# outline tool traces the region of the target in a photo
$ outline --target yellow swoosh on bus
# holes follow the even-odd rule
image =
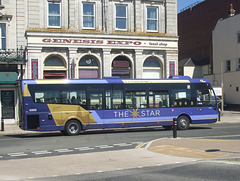
[[[70,105],[72,106],[66,105],[52,104],[48,104],[49,109],[54,119],[57,126],[64,126],[68,120],[72,119],[76,119],[80,121],[82,125],[87,124],[94,124],[98,123],[96,121],[89,111],[85,109],[78,105]]]

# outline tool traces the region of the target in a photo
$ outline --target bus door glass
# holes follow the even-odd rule
[[[124,127],[124,123],[123,126],[122,123],[125,119],[123,118],[127,115],[127,111],[125,109],[125,103],[123,91],[123,86],[121,85],[112,85],[110,86],[106,86],[106,90],[105,94],[106,98],[106,104],[104,118],[105,127],[108,128],[114,127],[115,126],[122,125],[122,126],[120,127]]]
[[[196,106],[198,111],[202,113],[200,114],[211,114],[216,111],[217,107],[216,105],[217,105],[216,99],[213,91],[209,84],[196,84],[195,87],[194,98],[196,102]]]
[[[104,114],[103,110],[105,103],[103,98],[104,94],[104,90],[92,90],[92,89],[87,91],[88,93],[87,97],[88,95],[87,103],[89,111],[91,114],[91,115],[95,120],[98,124],[102,124],[103,127],[104,121]],[[91,120],[91,118],[88,119]]]
[[[214,107],[212,108],[216,109],[216,99],[213,91],[211,87],[209,86],[211,85],[205,84],[196,84],[195,87],[195,97],[197,105],[197,107]]]

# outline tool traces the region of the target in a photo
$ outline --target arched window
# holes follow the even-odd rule
[[[45,61],[44,66],[44,78],[47,79],[51,79],[66,78],[67,76],[66,71],[66,69],[67,71],[66,66],[64,62],[60,57],[56,56],[52,56],[48,57]]]
[[[98,61],[95,57],[87,55],[88,56],[84,56],[79,62],[79,78],[99,78],[99,66]]]
[[[143,67],[143,78],[162,78],[162,74],[161,70],[162,71],[160,63],[159,63],[158,59],[157,59],[153,57],[151,57],[147,58],[144,62]]]
[[[131,66],[130,62],[126,57],[122,56],[119,56],[115,58],[112,63],[112,76],[118,76],[122,78],[131,78]]]

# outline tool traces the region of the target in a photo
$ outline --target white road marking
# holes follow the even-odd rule
[[[73,148],[73,150],[69,149],[58,149],[54,150],[55,152],[64,153],[71,152],[75,150],[84,151],[93,150],[97,148],[103,149],[112,148],[115,146],[124,147],[131,146],[135,144],[139,144],[144,142],[133,142],[131,143],[121,143],[110,145],[100,145],[93,147],[85,147]],[[29,154],[22,152],[18,152],[16,153],[8,153],[8,156],[14,157],[18,157],[25,156],[29,155]],[[47,150],[43,150],[41,151],[37,151],[29,152],[36,155],[38,155],[52,154],[52,152]],[[3,158],[3,156],[0,156],[0,158]]]
[[[127,146],[131,146],[133,144],[124,143],[120,143],[118,144],[114,144],[114,146],[118,146],[122,147]]]
[[[105,145],[100,145],[98,146],[94,146],[97,148],[105,149],[106,148],[111,148],[115,146]]]
[[[72,152],[74,150],[64,149],[56,149],[58,150],[54,150],[54,151],[62,153],[68,152]]]
[[[144,142],[133,142],[130,144],[136,144],[138,145]]]
[[[77,148],[73,148],[80,151],[91,150],[95,149],[96,148],[86,147],[81,147]]]
[[[17,156],[21,157],[19,156],[24,156],[29,155],[24,153],[25,152],[20,152],[18,153],[10,153],[7,155],[14,157],[19,157]]]
[[[53,153],[46,150],[42,150],[44,151],[35,151],[31,153],[38,155],[46,154],[50,154]]]

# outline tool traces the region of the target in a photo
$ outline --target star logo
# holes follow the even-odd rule
[[[139,118],[137,117],[143,118],[139,115],[140,113],[139,111],[138,113],[138,108],[136,109],[131,110],[133,111],[129,110],[128,111],[132,113],[131,116],[132,116],[132,120],[131,120],[132,122],[134,118]]]

